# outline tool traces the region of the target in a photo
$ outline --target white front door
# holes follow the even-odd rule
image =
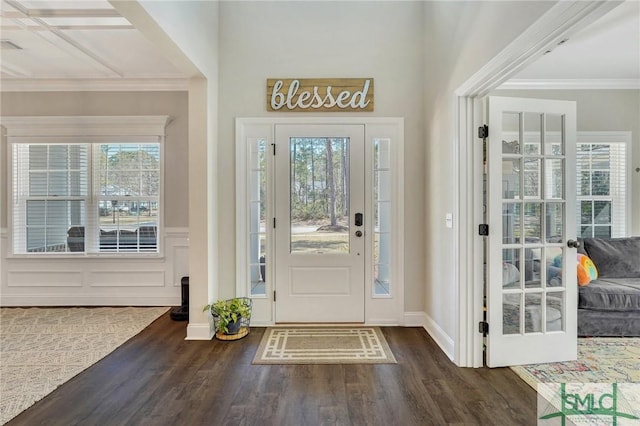
[[[488,173],[487,178],[489,234],[487,256],[488,277],[487,302],[489,324],[487,362],[490,367],[571,360],[577,357],[577,311],[575,199],[576,102],[496,97],[489,97],[489,144],[487,148]]]
[[[276,125],[275,132],[276,153],[275,168],[275,314],[276,322],[364,322],[365,290],[365,185],[364,125]]]

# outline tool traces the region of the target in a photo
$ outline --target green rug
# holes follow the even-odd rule
[[[558,363],[536,364],[511,367],[514,372],[535,389],[538,382],[547,383],[640,383],[640,338],[578,338],[578,360]]]
[[[397,363],[379,327],[345,327],[272,327],[266,329],[252,364],[366,364]]]

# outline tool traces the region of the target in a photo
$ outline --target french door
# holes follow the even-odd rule
[[[577,357],[577,287],[576,280],[575,173],[576,102],[496,97],[489,97],[489,143],[487,149],[487,218],[490,230],[487,249],[487,303],[489,328],[488,337],[487,363],[490,367],[571,360]]]
[[[275,128],[275,292],[275,322],[365,322],[365,250],[367,237],[365,230],[365,169],[364,125],[295,125],[277,124]]]

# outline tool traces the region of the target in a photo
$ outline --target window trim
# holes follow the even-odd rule
[[[625,148],[625,156],[626,164],[623,171],[624,175],[625,191],[624,197],[626,203],[624,212],[625,214],[624,233],[628,236],[631,230],[632,218],[632,175],[631,171],[632,151],[632,131],[577,131],[576,144],[623,144]],[[580,226],[578,221],[575,226]],[[576,202],[580,201],[576,196]],[[592,199],[597,201],[597,197]]]
[[[7,258],[35,258],[39,257],[60,258],[164,258],[164,245],[161,237],[164,226],[164,160],[165,130],[172,117],[164,115],[153,116],[32,116],[0,117],[0,123],[7,141],[8,151],[6,163],[8,172],[7,187],[7,228],[9,240]],[[160,182],[158,234],[158,251],[154,253],[133,253],[129,252],[113,253],[30,253],[14,253],[13,242],[13,169],[13,144],[38,144],[56,143],[61,144],[86,143],[90,144],[103,143],[160,143]]]

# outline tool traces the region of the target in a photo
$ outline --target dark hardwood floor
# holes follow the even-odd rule
[[[536,393],[509,369],[464,369],[453,365],[422,328],[382,328],[399,364],[357,365],[250,365],[265,329],[255,327],[245,339],[233,342],[184,340],[186,323],[172,321],[167,314],[104,359],[63,385],[7,424],[12,425],[310,425],[443,425],[447,424],[532,425],[536,423]]]

